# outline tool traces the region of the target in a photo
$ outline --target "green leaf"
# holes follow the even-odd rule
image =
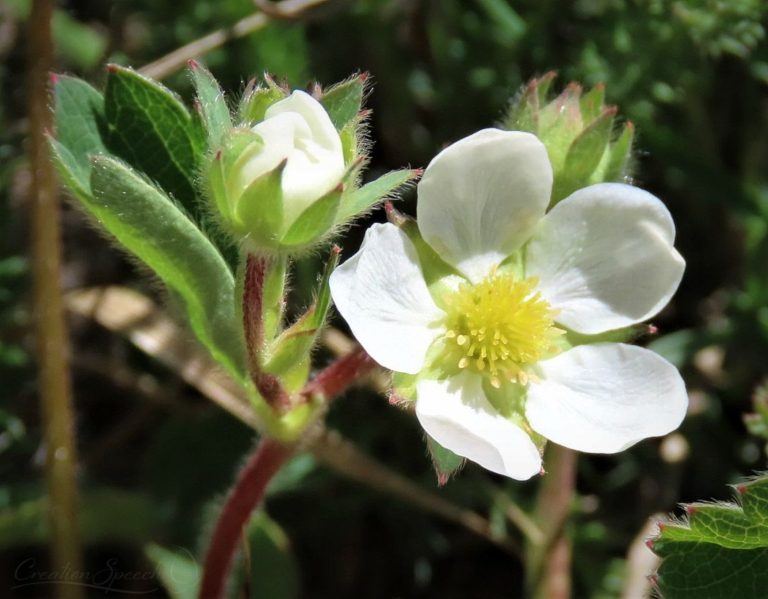
[[[196,599],[198,592],[201,576],[200,567],[190,554],[178,551],[174,551],[155,544],[148,544],[144,550],[147,559],[151,561],[160,580],[172,599]]]
[[[189,65],[196,91],[208,137],[208,150],[217,149],[220,145],[223,137],[232,127],[230,112],[224,94],[216,80],[208,70],[192,60]]]
[[[151,268],[182,301],[192,330],[214,358],[239,380],[244,377],[242,339],[235,315],[234,294],[234,279],[226,263],[213,245],[168,197],[129,168],[115,159],[97,155],[93,160],[94,165],[91,180],[94,197],[79,197],[86,210],[130,252]]]
[[[299,248],[318,241],[331,231],[336,221],[341,195],[338,191],[333,190],[313,203],[301,213],[291,225],[281,240],[281,245],[287,248]]]
[[[455,454],[441,445],[427,434],[427,445],[437,477],[439,486],[443,486],[465,463],[465,459]]]
[[[320,97],[320,102],[327,111],[332,122],[337,130],[341,130],[359,114],[364,97],[366,76],[359,75],[331,87]]]
[[[87,83],[79,79],[66,76],[56,76],[54,86],[54,114],[56,130],[56,140],[67,150],[60,153],[65,156],[73,185],[78,186],[81,192],[89,193],[91,164],[89,157],[95,154],[106,154],[107,150],[102,138],[105,129],[104,102],[102,95]]]
[[[132,70],[112,65],[109,69],[105,94],[105,114],[109,130],[107,144],[114,154],[144,173],[177,201],[199,222],[201,213],[195,183],[205,146],[203,132],[182,103],[170,90]]]
[[[255,599],[291,599],[299,596],[299,581],[297,564],[291,552],[289,539],[283,530],[263,511],[258,511],[251,519],[247,531],[248,555],[245,563],[249,567],[250,581],[250,598]]]
[[[652,549],[663,559],[658,571],[657,583],[665,599],[735,598],[761,597],[768,586],[768,476],[762,476],[737,487],[739,498],[738,503],[695,503],[686,506],[687,522],[660,525],[660,535],[651,542]]]
[[[337,218],[337,222],[344,222],[369,210],[378,203],[394,195],[400,188],[420,175],[420,170],[403,169],[402,170],[392,171],[384,175],[356,190],[343,194]]]

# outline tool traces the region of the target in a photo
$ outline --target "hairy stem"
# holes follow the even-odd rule
[[[571,544],[566,532],[566,525],[571,512],[575,487],[577,459],[576,453],[572,450],[550,443],[547,454],[548,472],[543,476],[541,488],[537,499],[536,516],[543,533],[543,541],[537,544],[529,543],[527,556],[528,584],[531,596],[537,599],[568,599],[571,595]]]
[[[320,397],[327,401],[336,397],[346,390],[352,384],[375,369],[377,365],[364,349],[358,346],[355,350],[339,358],[319,373],[307,384],[302,392],[303,397]]]
[[[60,210],[55,179],[47,147],[46,132],[51,129],[52,119],[48,104],[48,74],[53,66],[53,43],[51,29],[53,0],[34,0],[29,21],[28,54],[29,162],[32,175],[30,198],[33,286],[33,305],[39,373],[39,389],[46,444],[46,470],[48,491],[50,536],[53,570],[57,572],[82,572],[82,560],[78,522],[78,496],[76,482],[76,456],[70,374],[68,368],[68,342],[60,283],[61,252],[60,247]],[[82,586],[71,584],[56,585],[56,593],[63,599],[78,599],[83,596]]]
[[[295,447],[281,444],[271,438],[263,438],[241,472],[227,499],[216,524],[204,563],[203,576],[198,595],[200,599],[219,599],[225,596],[226,584],[243,530],[253,511],[263,499],[268,483],[293,453]]]
[[[291,405],[290,399],[277,377],[263,371],[261,365],[262,356],[265,340],[265,313],[267,309],[264,295],[265,285],[271,266],[270,259],[262,256],[256,256],[249,253],[246,258],[243,288],[243,302],[242,311],[248,362],[250,374],[254,384],[266,402],[274,409],[279,411],[288,409]]]

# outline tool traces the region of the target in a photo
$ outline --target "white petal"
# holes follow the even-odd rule
[[[342,155],[327,150],[314,143],[310,140],[303,143],[300,148],[295,149],[290,153],[282,176],[281,185],[284,203],[286,227],[290,225],[304,210],[316,200],[325,195],[339,185],[345,169]]]
[[[357,339],[369,354],[381,365],[395,371],[416,374],[422,369],[427,349],[443,329],[433,324],[445,315],[435,304],[428,291],[413,244],[399,228],[388,223],[374,225],[368,229],[362,246],[358,253],[335,270],[330,279],[330,284],[333,300]]]
[[[248,149],[244,155],[239,158],[235,168],[238,176],[241,191],[256,179],[272,171],[294,151],[294,141],[296,129],[306,125],[299,115],[286,113],[271,119],[260,122],[251,129],[262,138],[262,146],[255,145]]]
[[[526,404],[526,416],[532,428],[540,434],[558,444],[581,451],[599,453],[612,453],[620,451],[643,439],[666,434],[677,428],[685,415],[688,401],[684,383],[677,369],[661,357],[650,350],[630,345],[605,343],[578,346],[554,358],[539,363],[541,381],[530,384]]]
[[[287,160],[281,182],[284,205],[284,227],[288,227],[309,205],[335,188],[341,180],[345,170],[341,140],[326,111],[314,98],[302,91],[295,91],[289,96],[267,108],[264,120],[252,128],[262,137],[264,145],[243,168],[241,178],[247,183],[277,167],[283,160]]]
[[[468,459],[493,472],[519,480],[527,480],[541,471],[541,457],[530,437],[519,427],[496,411],[488,401],[482,389],[480,376],[468,373],[462,373],[454,378],[442,381],[422,380],[417,383],[416,415],[427,434],[444,447],[459,455]]]
[[[662,202],[650,193],[625,184],[599,184],[577,191],[554,207],[541,221],[527,248],[526,275],[539,277],[542,296],[559,312],[556,321],[580,333],[595,334],[631,325],[653,316],[667,304],[679,285],[686,264],[673,245],[675,231],[671,216]]]
[[[265,118],[269,119],[280,113],[298,113],[303,119],[309,128],[311,138],[327,150],[340,153],[342,149],[339,135],[326,111],[320,103],[307,93],[297,89],[291,95],[269,107],[265,114]]]
[[[533,227],[543,215],[549,202],[552,184],[552,171],[545,147],[535,136],[527,133],[485,129],[455,143],[438,154],[428,166],[418,186],[418,218],[420,230],[425,240],[447,261],[475,282],[485,277],[492,266],[496,265],[520,247],[530,235]]]

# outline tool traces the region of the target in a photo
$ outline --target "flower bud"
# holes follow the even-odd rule
[[[236,235],[247,238],[251,244],[262,249],[277,250],[307,246],[325,235],[333,225],[340,198],[341,184],[347,170],[340,136],[323,106],[311,96],[301,91],[295,91],[266,107],[262,120],[254,125],[234,127],[225,137],[222,148],[213,156],[208,173],[211,191],[224,222]]]
[[[627,179],[634,133],[634,125],[630,121],[617,128],[613,125],[618,108],[604,105],[605,86],[600,83],[587,93],[582,93],[582,86],[571,82],[560,95],[548,101],[549,89],[556,75],[551,71],[540,78],[531,80],[514,101],[503,122],[504,128],[534,133],[545,145],[553,168],[554,176],[552,204],[562,200],[576,190],[594,183],[621,181]]]

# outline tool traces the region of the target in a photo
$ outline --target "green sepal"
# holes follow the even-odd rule
[[[287,97],[287,92],[278,86],[270,79],[266,77],[267,87],[258,86],[255,82],[251,83],[241,99],[238,112],[240,121],[246,125],[252,125],[260,122],[264,120],[267,109],[275,103]]]
[[[446,484],[452,475],[458,472],[464,465],[466,461],[463,457],[459,456],[442,446],[430,436],[426,433],[427,446],[430,456],[438,481],[438,486],[442,486]]]
[[[319,100],[327,112],[335,128],[340,131],[357,118],[362,106],[364,98],[366,76],[358,75],[333,86],[323,93]]]
[[[602,83],[598,83],[588,92],[582,95],[580,102],[580,107],[582,120],[585,125],[590,123],[595,119],[599,118],[604,109],[605,93],[605,85]]]
[[[601,181],[623,181],[629,173],[635,129],[632,122],[626,122],[621,132],[615,141],[611,145],[609,149],[609,155],[604,172],[602,174]],[[594,180],[592,182],[599,182]]]
[[[287,250],[299,250],[319,241],[332,231],[335,224],[342,193],[339,186],[307,207],[295,220],[290,226],[280,241],[281,247]]]
[[[342,147],[342,154],[345,164],[351,164],[358,159],[359,143],[360,131],[364,126],[357,121],[352,121],[339,131],[339,136]]]
[[[564,167],[569,148],[581,132],[584,127],[580,111],[581,86],[571,82],[561,94],[542,108],[539,114],[539,127],[538,136],[547,149],[556,179]]]
[[[233,216],[230,202],[225,170],[224,169],[222,152],[217,152],[208,162],[205,181],[206,181],[208,196],[212,198],[220,220],[227,229],[234,230],[235,226],[233,220]]]
[[[379,203],[396,195],[401,188],[419,176],[422,171],[409,169],[402,169],[387,173],[359,188],[346,191],[342,196],[337,218],[338,222],[345,222],[367,212],[375,207]]]
[[[626,343],[634,340],[641,336],[647,332],[647,327],[643,325],[632,325],[627,327],[592,335],[583,334],[567,329],[565,334],[557,338],[555,342],[562,351],[581,345],[600,343]]]
[[[115,65],[109,65],[104,100],[108,134],[107,145],[112,152],[133,167],[144,173],[183,206],[197,221],[201,221],[201,208],[197,200],[196,182],[200,165],[205,149],[204,134],[199,125],[176,95],[160,84],[139,74],[135,71]]]
[[[418,377],[417,375],[398,372],[393,372],[391,378],[392,389],[396,398],[408,401],[415,401],[416,397],[416,385],[418,381]]]
[[[282,174],[286,164],[285,160],[274,169],[268,173],[257,178],[243,191],[235,205],[235,221],[240,231],[248,237],[248,243],[261,247],[277,248],[280,231],[283,223],[283,208],[281,184]]]
[[[220,253],[195,225],[163,192],[118,160],[104,156],[94,156],[91,184],[94,196],[78,195],[80,202],[102,227],[111,233],[121,245],[152,269],[165,284],[181,299],[190,325],[194,333],[215,359],[238,381],[244,380],[244,348],[234,308],[234,278]]]
[[[289,371],[295,364],[308,361],[309,355],[325,322],[331,304],[330,283],[330,277],[339,261],[339,252],[335,249],[326,263],[323,275],[319,284],[315,301],[311,307],[290,327],[281,333],[271,346],[270,352],[271,356],[264,367],[265,371],[277,375],[281,375]]]
[[[225,96],[217,81],[208,70],[195,61],[190,61],[189,66],[193,81],[195,87],[203,121],[207,134],[209,149],[215,149],[219,147],[224,136],[232,127],[231,117]]]
[[[538,134],[539,128],[539,115],[541,108],[545,105],[548,92],[552,82],[557,77],[555,72],[551,71],[537,79],[531,80],[528,84],[512,102],[506,116],[502,122],[503,127],[509,130],[518,130]]]
[[[562,169],[555,173],[555,178],[552,197],[552,206],[569,195],[574,191],[588,184],[591,175],[597,168],[608,147],[611,138],[614,119],[617,111],[616,107],[609,107],[602,111],[598,117],[589,124],[574,140],[568,149]]]

